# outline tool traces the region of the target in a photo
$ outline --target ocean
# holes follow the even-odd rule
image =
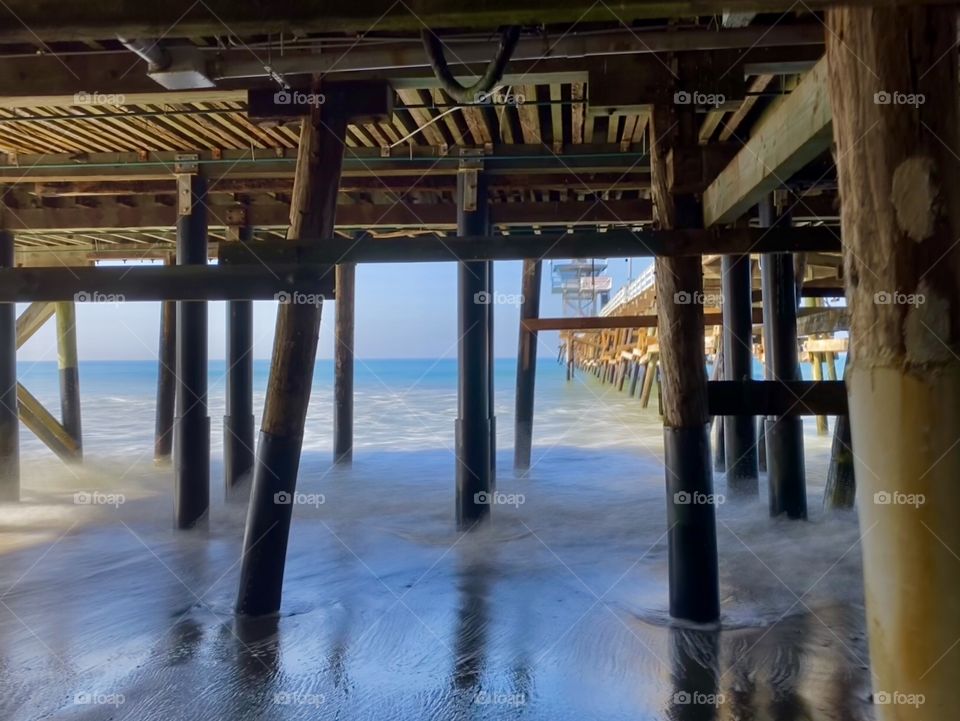
[[[295,506],[281,614],[277,619],[243,620],[232,615],[245,513],[244,493],[227,498],[222,489],[220,420],[224,410],[224,363],[211,361],[209,406],[213,429],[212,504],[208,526],[186,532],[172,529],[172,472],[152,465],[156,368],[153,362],[80,362],[85,463],[68,468],[25,431],[22,439],[23,503],[0,506],[0,719],[41,719],[293,719],[384,720],[423,719],[664,720],[739,719],[868,721],[872,717],[864,622],[858,523],[854,512],[823,512],[821,505],[830,438],[817,436],[812,419],[805,423],[809,521],[769,519],[765,499],[726,503],[722,473],[716,479],[722,610],[720,628],[699,628],[672,622],[667,612],[667,561],[662,430],[655,397],[645,411],[638,400],[580,373],[572,384],[552,357],[538,363],[532,469],[521,479],[512,470],[512,418],[515,360],[497,360],[498,489],[514,501],[494,508],[490,524],[469,534],[458,533],[453,522],[456,360],[357,360],[354,465],[332,467],[332,361],[317,362],[298,488],[306,501]],[[51,409],[58,408],[56,364],[23,362],[20,380]],[[261,409],[269,363],[255,362],[255,407]],[[99,503],[76,503],[77,494],[98,494]]]

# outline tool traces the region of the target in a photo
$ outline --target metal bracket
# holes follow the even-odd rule
[[[176,154],[174,160],[174,173],[179,174],[191,174],[199,172],[199,158],[197,154]]]
[[[192,176],[189,174],[177,174],[177,194],[178,216],[186,216],[191,214],[193,197],[192,190]]]

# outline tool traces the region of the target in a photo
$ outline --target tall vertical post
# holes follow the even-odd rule
[[[19,418],[17,400],[17,381],[16,358],[17,341],[16,332],[16,307],[14,303],[0,303],[0,502],[20,501],[19,437]],[[15,266],[14,235],[6,230],[0,230],[0,268],[11,268]]]
[[[765,349],[769,371],[773,380],[785,381],[799,379],[799,364],[797,344],[797,304],[794,261],[791,253],[772,253],[762,256],[761,266],[765,337]],[[792,519],[806,519],[807,511],[802,419],[797,415],[767,417],[765,427],[766,455],[768,474],[770,515],[774,517],[785,514]],[[772,199],[759,205],[761,227],[789,226],[790,218],[787,213],[775,218]]]
[[[695,622],[713,622],[719,618],[719,589],[713,478],[708,429],[707,383],[704,341],[702,257],[657,257],[655,263],[664,438],[668,521],[670,615]],[[668,155],[697,147],[697,119],[690,106],[655,105],[651,117],[651,184],[655,218],[661,229],[702,228],[702,207],[696,196],[674,191],[669,182],[675,175],[668,170]]]
[[[223,420],[223,460],[225,489],[227,493],[250,474],[254,461],[253,362],[253,302],[249,300],[231,300],[226,303],[226,341],[227,385],[225,414]],[[235,235],[236,241],[246,243],[252,239],[252,229],[248,224],[229,229]]]
[[[496,454],[497,446],[496,439],[495,384],[495,357],[494,324],[495,289],[494,282],[494,261],[486,261],[486,268],[488,295],[489,302],[485,305],[486,315],[486,330],[488,362],[488,379],[487,383],[488,399],[488,414],[490,425],[490,472],[491,486],[495,488],[496,480]],[[489,232],[489,223],[485,232]]]
[[[77,454],[74,460],[79,460],[82,456],[81,403],[80,399],[77,343],[76,314],[74,301],[56,303],[56,323],[61,413],[61,419],[65,430],[77,444]]]
[[[542,275],[542,261],[534,259],[524,259],[523,264],[521,288],[522,300],[520,311],[515,408],[515,443],[514,468],[521,471],[529,469],[531,459],[537,353],[537,331],[526,327],[525,322],[539,317],[541,279]]]
[[[174,457],[175,479],[174,513],[176,527],[184,529],[193,527],[206,519],[209,506],[210,458],[210,424],[207,405],[207,304],[203,301],[177,301],[176,373],[177,377],[176,417],[174,425]],[[206,180],[198,174],[183,174],[178,176],[178,199],[180,204],[177,225],[177,265],[202,265],[207,263],[208,253],[206,191]]]
[[[491,472],[490,343],[489,307],[492,302],[488,265],[484,260],[459,263],[458,292],[458,371],[458,418],[456,424],[456,516],[458,526],[463,529],[469,528],[489,515],[493,483]],[[463,159],[457,181],[457,207],[458,235],[485,235],[489,227],[489,215],[486,178],[477,160]]]
[[[722,256],[723,376],[726,380],[747,381],[752,380],[752,291],[751,260],[749,255]],[[736,497],[756,497],[759,492],[759,477],[754,419],[751,414],[724,417],[724,447],[727,488],[729,495]]]
[[[163,301],[161,305],[161,315],[158,351],[158,370],[154,449],[154,462],[159,465],[168,465],[172,453],[176,390],[176,353],[177,305],[175,301]]]
[[[292,511],[291,499],[295,490],[306,417],[311,392],[322,309],[320,303],[287,303],[279,305],[274,345],[243,545],[240,582],[236,607],[238,613],[250,615],[270,614],[279,611]],[[346,137],[347,109],[342,102],[311,106],[309,115],[302,122],[290,214],[289,239],[329,237],[333,235],[336,203]]]
[[[956,510],[960,505],[960,306],[960,250],[956,242],[960,234],[960,133],[956,6],[828,8],[826,41],[829,95],[836,144],[847,299],[851,316],[848,391],[860,525],[863,530],[864,583],[874,698],[884,693],[891,702],[874,706],[877,721],[917,721],[954,717],[960,702],[960,654],[954,644],[960,636],[960,566],[956,556],[960,541]]]
[[[343,263],[336,266],[335,335],[334,347],[335,371],[334,386],[334,463],[347,464],[352,463],[353,447],[354,392],[355,283],[356,263]]]

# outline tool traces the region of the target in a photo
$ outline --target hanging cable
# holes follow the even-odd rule
[[[443,88],[455,102],[467,104],[482,102],[490,91],[502,78],[507,64],[515,49],[520,36],[520,28],[516,26],[509,26],[502,31],[499,45],[495,58],[491,60],[483,74],[472,86],[464,87],[456,80],[448,65],[444,52],[443,44],[437,35],[428,29],[421,32],[423,43],[430,65]]]

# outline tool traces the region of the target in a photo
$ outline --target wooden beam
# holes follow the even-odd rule
[[[847,391],[843,381],[777,381],[710,381],[707,385],[710,414],[726,416],[745,415],[791,416],[802,415],[847,415]]]
[[[61,459],[69,461],[79,459],[81,453],[79,444],[51,413],[22,385],[17,383],[17,398],[20,417],[21,422]]]
[[[827,84],[827,63],[822,59],[804,77],[797,88],[760,121],[746,144],[704,193],[704,219],[707,226],[735,221],[765,195],[780,186],[796,172],[829,148],[832,138],[831,115]]]
[[[301,265],[294,266],[250,264],[227,266],[138,266],[0,268],[0,302],[35,302],[68,301],[109,304],[140,301],[177,300],[236,300],[249,299],[272,300],[283,294],[294,304],[316,304],[334,297],[334,277],[331,266]]]
[[[280,264],[354,262],[421,262],[588,257],[684,257],[716,252],[726,254],[773,252],[802,252],[802,248],[837,249],[837,236],[828,228],[806,227],[770,231],[766,229],[736,228],[617,231],[556,234],[523,234],[453,237],[419,236],[377,239],[366,236],[354,238],[307,239],[303,241],[258,241],[245,244],[222,244],[219,250],[220,263]]]
[[[16,323],[17,345],[18,350],[55,314],[56,307],[53,303],[43,302],[34,302],[18,316]]]
[[[635,315],[588,317],[560,317],[529,319],[522,322],[526,329],[532,331],[561,330],[594,330],[624,328],[655,328],[658,324],[658,317],[655,313],[645,315]],[[719,325],[723,322],[722,313],[704,313],[704,326]],[[756,325],[762,322],[762,310],[756,307],[753,311],[753,321]]]

